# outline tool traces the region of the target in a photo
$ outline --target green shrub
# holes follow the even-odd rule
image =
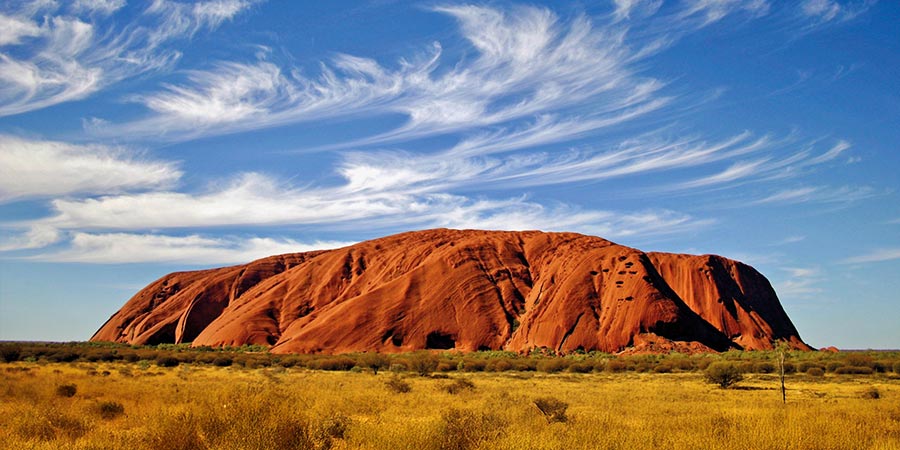
[[[223,356],[219,357],[217,357],[212,360],[212,364],[215,366],[220,367],[226,367],[230,366],[234,363],[233,362],[232,358]]]
[[[435,371],[442,372],[449,372],[457,370],[459,363],[454,361],[448,360],[441,360],[438,364]]]
[[[458,370],[461,370],[465,372],[481,372],[485,370],[487,364],[485,360],[470,358],[463,358],[458,365]]]
[[[435,355],[428,353],[417,353],[412,356],[410,362],[411,369],[421,376],[429,376],[437,367],[438,363],[438,359]]]
[[[670,373],[674,370],[673,369],[672,365],[666,362],[665,362],[657,364],[653,369],[653,373]]]
[[[691,359],[687,358],[677,358],[672,361],[672,366],[680,371],[686,371],[684,372],[693,371],[695,368],[694,362]]]
[[[767,374],[775,372],[776,368],[774,364],[770,362],[765,361],[763,362],[759,362],[754,365],[754,372],[759,373]]]
[[[743,375],[739,367],[729,362],[716,362],[709,365],[706,370],[705,373],[706,380],[710,383],[718,385],[721,388],[727,388],[743,380]]]
[[[869,367],[855,366],[843,366],[845,367],[840,367],[835,370],[834,373],[842,375],[847,374],[860,374],[867,375],[873,373],[873,369]]]
[[[318,361],[315,368],[320,370],[335,371],[344,371],[349,370],[355,366],[356,362],[352,359],[348,357],[335,357],[331,358],[326,358]]]
[[[171,356],[161,356],[156,359],[156,365],[160,367],[177,367],[180,363],[179,359]]]
[[[872,368],[873,364],[873,360],[871,356],[863,354],[855,353],[850,353],[845,359],[847,366],[858,367],[867,367]]]
[[[697,360],[695,365],[696,369],[703,371],[704,371],[714,362],[712,358],[707,357],[703,357],[703,358]]]
[[[332,439],[344,439],[347,431],[351,423],[351,419],[343,414],[333,413],[323,418],[316,424],[312,434],[313,440],[316,443],[315,448],[326,449],[332,448]],[[290,443],[286,448],[298,448],[295,443]]]
[[[504,423],[496,416],[489,414],[457,409],[451,409],[442,414],[440,430],[436,447],[440,450],[465,450],[477,448],[490,448],[485,443],[498,438],[503,434]]]
[[[893,372],[899,374],[900,374],[900,361],[896,361],[893,365]]]
[[[389,367],[390,363],[390,359],[384,355],[379,353],[364,353],[358,357],[358,365],[372,370],[373,374],[377,374],[379,370]]]
[[[821,364],[815,362],[811,362],[805,361],[807,362],[801,362],[797,364],[797,372],[808,373],[809,369],[816,368],[820,369],[824,371],[826,367]]]
[[[537,361],[533,359],[529,358],[527,359],[521,359],[513,361],[513,365],[512,369],[516,371],[537,371]]]
[[[566,422],[568,418],[566,414],[568,404],[555,398],[549,397],[543,397],[534,400],[534,403],[537,408],[542,414],[548,423],[557,422]]]
[[[453,408],[441,415],[441,425],[437,448],[441,450],[465,450],[482,447],[490,447],[483,444],[502,436],[504,427],[503,423],[498,417],[492,414],[463,410]]]
[[[791,374],[796,372],[797,371],[796,367],[793,363],[787,362],[785,362],[783,366],[784,372],[786,374]]]
[[[835,372],[840,368],[844,367],[844,363],[837,361],[831,361],[826,364],[826,368],[827,372]]]
[[[609,359],[605,365],[605,372],[618,373],[626,371],[627,366],[625,362],[615,359],[611,360]]]
[[[570,365],[570,361],[560,358],[549,358],[538,362],[537,366],[537,370],[542,372],[549,373],[554,373],[562,371],[567,369]]]
[[[391,391],[397,393],[406,393],[411,392],[412,388],[408,383],[399,378],[395,377],[389,380],[385,383],[386,387]]]
[[[120,403],[113,401],[102,401],[97,405],[96,409],[101,418],[108,420],[113,419],[123,414],[124,414],[124,406]]]
[[[8,363],[12,362],[19,361],[21,356],[21,352],[19,348],[11,345],[5,345],[0,348],[0,360]]]
[[[475,385],[470,380],[466,379],[458,378],[454,382],[447,385],[443,386],[443,390],[450,394],[456,394],[460,393],[464,391],[471,391],[475,389]]]
[[[860,393],[860,397],[864,399],[877,399],[881,398],[881,393],[877,388],[873,387],[868,387]]]
[[[811,368],[807,369],[806,374],[813,377],[820,377],[824,376],[825,373],[823,369],[819,367],[809,367]]]
[[[504,359],[493,359],[488,361],[485,367],[485,371],[496,372],[502,372],[507,371],[512,369],[512,364],[508,360]]]
[[[77,393],[77,388],[75,384],[64,384],[56,387],[56,395],[62,397],[72,397]]]

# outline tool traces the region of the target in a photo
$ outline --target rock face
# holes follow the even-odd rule
[[[209,346],[263,344],[276,353],[402,352],[423,349],[501,349],[523,352],[542,347],[562,352],[599,350],[604,352],[719,351],[730,349],[771,349],[778,340],[807,350],[766,278],[749,266],[721,257],[642,252],[595,237],[571,233],[515,232],[440,229],[399,234],[333,250],[273,256],[246,265],[166,275],[137,293],[95,333],[91,340],[137,344],[186,343]]]

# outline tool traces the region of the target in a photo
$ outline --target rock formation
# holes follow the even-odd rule
[[[265,344],[277,353],[401,352],[422,349],[502,349],[521,352],[543,347],[562,352],[584,351],[721,351],[729,349],[770,349],[779,341],[807,350],[766,278],[747,265],[721,257],[642,252],[600,238],[571,233],[513,232],[439,229],[399,234],[333,250],[273,256],[235,267],[168,274],[137,293],[97,331],[91,340],[139,344],[184,343],[209,346]]]

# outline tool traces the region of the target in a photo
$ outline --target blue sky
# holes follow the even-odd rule
[[[789,2],[754,0],[550,2],[546,3],[278,2],[218,0],[203,3],[39,0],[5,2],[0,8],[0,340],[85,340],[138,289],[168,272],[240,263],[268,255],[334,247],[407,230],[440,227],[583,232],[644,250],[719,254],[752,264],[771,280],[802,337],[811,345],[850,348],[900,348],[900,208],[897,171],[900,165],[900,7],[896,2],[812,0]]]

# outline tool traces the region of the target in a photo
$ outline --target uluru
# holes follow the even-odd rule
[[[771,349],[781,341],[796,349],[809,349],[786,314],[768,280],[749,265],[719,256],[645,252],[593,236],[560,232],[431,229],[393,235],[337,249],[271,256],[244,265],[168,274],[139,291],[94,334],[91,340],[133,344],[190,343],[195,346],[263,344],[274,353],[341,353],[370,351],[392,353],[429,349],[468,351],[504,350],[522,353],[541,348],[565,354],[576,351],[641,352],[755,350]]]

